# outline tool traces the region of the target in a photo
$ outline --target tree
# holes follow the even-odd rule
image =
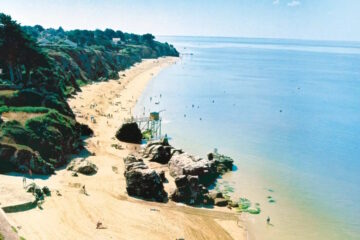
[[[142,36],[142,40],[146,43],[151,44],[154,40],[155,38],[152,34],[148,33],[143,35]]]
[[[125,41],[125,36],[123,32],[119,30],[117,30],[116,32],[116,36],[118,39],[119,37],[121,41]]]
[[[13,21],[10,16],[0,13],[0,58],[0,62],[4,63],[8,69],[10,80],[14,83],[20,82],[26,85],[30,81],[31,77],[31,73],[34,68],[41,66],[48,66],[48,61],[46,56],[37,45],[35,41],[26,33],[22,30],[20,25]],[[23,70],[25,70],[26,78],[23,79]]]

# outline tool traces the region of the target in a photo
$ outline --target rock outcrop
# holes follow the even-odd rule
[[[158,141],[147,144],[143,152],[143,157],[145,158],[149,158],[150,161],[157,162],[163,164],[164,164],[168,163],[173,155],[182,153],[184,152],[180,149],[176,149],[173,147],[169,145],[167,141],[163,140],[164,141]]]
[[[187,175],[198,176],[199,182],[206,185],[211,184],[215,180],[218,175],[217,171],[216,173],[215,161],[206,159],[199,158],[186,153],[181,154],[177,154],[172,157],[169,162],[169,168],[171,176],[176,177],[183,175]]]
[[[221,154],[215,153],[210,153],[208,154],[208,158],[209,160],[213,160],[215,161],[216,171],[217,172],[220,174],[222,174],[228,171],[232,170],[234,160],[229,157]]]
[[[207,204],[211,204],[210,198],[209,198],[207,194],[208,192],[207,188],[201,184],[199,184],[199,180],[198,176],[187,175],[181,175],[175,178],[176,190],[172,193],[170,197],[173,201],[178,202],[183,202],[192,205],[202,203]]]
[[[131,143],[137,143],[137,144],[141,143],[142,138],[142,134],[136,122],[131,122],[133,123],[124,123],[121,127],[116,133],[116,138],[120,141]]]
[[[148,143],[144,149],[140,153],[143,158],[151,162],[156,162],[162,164],[168,164],[170,174],[175,180],[176,189],[170,194],[169,198],[176,202],[181,202],[192,205],[199,204],[223,206],[228,206],[230,201],[224,198],[221,193],[209,193],[207,187],[215,181],[218,176],[233,168],[233,160],[229,157],[215,153],[209,153],[206,159],[193,156],[171,146],[165,138],[165,140]],[[142,159],[139,159],[132,155],[124,159],[126,169],[125,174],[127,185],[127,190],[129,195],[160,200],[164,198],[166,194],[163,189],[163,182],[166,181],[164,172],[157,172],[148,168]]]
[[[172,156],[169,162],[170,175],[175,177],[176,190],[171,195],[171,200],[178,202],[183,202],[189,204],[196,204],[201,203],[210,205],[214,204],[218,206],[227,206],[229,201],[222,197],[222,193],[209,193],[205,186],[212,184],[218,176],[232,169],[233,161],[231,158],[215,153],[208,154],[208,158],[206,159],[201,158],[185,153],[180,153]]]
[[[84,158],[80,159],[80,158],[72,161],[67,168],[67,170],[72,171],[86,175],[91,175],[96,174],[98,170],[97,166],[88,160]]]
[[[146,199],[153,200],[160,202],[167,202],[167,194],[164,190],[162,177],[154,170],[150,169],[144,162],[142,159],[138,159],[132,155],[128,155],[124,160],[125,166],[125,170],[124,175],[126,179],[126,189],[129,195],[132,196],[141,197]]]

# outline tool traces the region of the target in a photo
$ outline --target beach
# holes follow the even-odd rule
[[[124,120],[132,116],[132,111],[147,84],[163,69],[177,62],[177,58],[164,58],[144,60],[127,70],[119,72],[120,79],[94,83],[83,87],[75,96],[68,101],[79,122],[88,125],[94,132],[94,136],[85,140],[85,150],[71,158],[80,158],[85,157],[98,166],[98,171],[95,175],[87,176],[81,174],[77,177],[72,176],[72,172],[64,168],[56,170],[56,174],[48,177],[34,176],[35,183],[41,186],[48,186],[52,191],[52,197],[46,197],[41,209],[37,208],[26,211],[7,214],[10,224],[18,229],[18,234],[28,239],[249,239],[248,233],[237,212],[226,209],[204,209],[187,206],[170,201],[166,203],[157,203],[129,197],[126,191],[123,157],[140,149],[139,145],[121,143],[114,136]],[[10,190],[16,192],[25,191],[22,187],[22,175],[0,175],[1,184],[15,186]],[[172,190],[171,180],[165,187],[167,191]],[[82,186],[86,186],[87,196],[81,192]],[[103,229],[95,228],[98,222],[102,223]],[[121,145],[122,149],[114,148],[114,144]],[[171,178],[166,171],[166,177]],[[61,194],[54,194],[57,190]]]

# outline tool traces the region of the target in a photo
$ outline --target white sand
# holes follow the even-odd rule
[[[70,105],[76,114],[78,121],[89,125],[95,131],[95,136],[86,140],[87,150],[97,155],[88,157],[99,169],[98,174],[91,176],[80,175],[74,178],[68,170],[58,170],[57,174],[47,179],[35,179],[36,183],[42,186],[47,184],[53,192],[52,196],[47,198],[43,206],[43,210],[37,209],[7,215],[13,225],[21,227],[19,233],[28,240],[49,239],[173,239],[181,238],[188,239],[246,239],[246,231],[238,221],[238,217],[233,210],[208,210],[179,205],[172,202],[166,203],[149,202],[128,197],[125,187],[123,157],[135,149],[136,145],[128,145],[118,142],[114,137],[116,131],[121,125],[123,119],[132,116],[130,112],[148,82],[165,67],[176,63],[177,58],[163,58],[156,60],[146,60],[132,68],[120,73],[120,75],[126,74],[121,79],[89,85],[82,88],[82,92],[78,93],[75,98],[69,100]],[[21,187],[21,178],[17,177],[0,175],[0,184],[17,181]],[[121,144],[125,149],[120,151],[110,146],[114,144]],[[85,185],[89,196],[80,193],[81,185]],[[100,220],[106,229],[96,229],[96,224]],[[63,196],[57,196],[54,190],[59,190]],[[91,123],[91,116],[95,117],[96,123]],[[107,118],[106,114],[112,114],[113,118]],[[96,108],[90,108],[91,104],[96,104]]]

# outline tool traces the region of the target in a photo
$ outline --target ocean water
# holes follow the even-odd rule
[[[218,182],[218,186],[229,185],[234,188],[233,198],[242,197],[248,198],[251,202],[260,204],[261,213],[257,215],[242,214],[254,239],[360,239],[360,43],[352,42],[331,42],[270,39],[183,37],[159,37],[158,39],[173,44],[182,54],[181,59],[174,65],[165,69],[149,83],[135,110],[137,116],[147,115],[151,111],[160,111],[163,120],[162,131],[170,136],[172,144],[189,152],[202,156],[216,148],[222,153],[235,158],[236,170],[223,176]],[[266,219],[269,215],[272,225],[266,225]],[[275,203],[268,202],[268,195],[274,199]]]

